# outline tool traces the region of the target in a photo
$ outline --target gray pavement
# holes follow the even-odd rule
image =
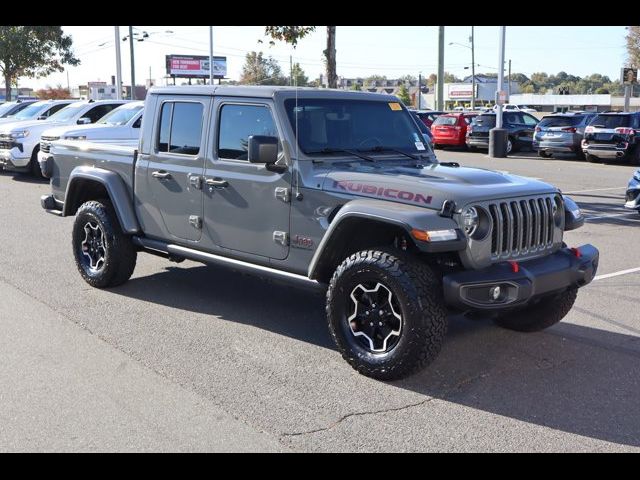
[[[523,334],[499,329],[490,322],[453,317],[442,353],[428,369],[403,381],[383,383],[360,376],[345,363],[333,347],[324,318],[322,296],[222,269],[186,261],[177,265],[149,255],[140,255],[134,277],[125,285],[109,290],[96,290],[83,283],[75,268],[70,247],[71,218],[62,219],[42,212],[37,199],[50,188],[25,176],[0,174],[0,414],[0,451],[110,450],[122,451],[170,450],[417,451],[640,451],[640,417],[636,410],[640,389],[640,315],[637,303],[640,272],[600,279],[581,290],[575,307],[563,322],[541,333]],[[567,159],[545,160],[521,153],[507,159],[489,159],[485,154],[438,150],[438,158],[552,181],[577,200],[590,218],[583,229],[565,234],[568,244],[594,243],[601,250],[600,276],[640,266],[640,216],[622,211],[624,187],[635,168],[623,165],[595,165]]]

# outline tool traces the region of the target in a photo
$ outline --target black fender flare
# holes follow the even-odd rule
[[[116,213],[119,222],[122,229],[125,234],[139,234],[141,231],[129,192],[121,176],[115,172],[104,169],[88,166],[78,166],[73,169],[70,175],[65,194],[65,200],[62,212],[62,216],[66,216],[71,215],[75,212],[74,205],[83,181],[87,181],[97,183],[103,186],[107,192]]]

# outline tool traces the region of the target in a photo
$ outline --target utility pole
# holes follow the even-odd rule
[[[471,26],[471,35],[470,39],[471,45],[472,67],[472,89],[471,110],[475,110],[476,88],[475,70],[474,47],[474,26]]]
[[[416,109],[419,110],[421,109],[421,72],[420,72],[418,77],[418,81],[417,100],[417,104]]]
[[[210,85],[213,85],[214,75],[214,68],[213,45],[213,27],[209,25],[209,59],[210,63],[209,67],[210,71],[209,77]]]
[[[136,100],[135,89],[135,66],[134,55],[133,32],[133,27],[129,25],[129,32],[130,50],[131,72],[131,91],[130,100]]]
[[[114,26],[115,34],[116,60],[116,81],[117,99],[120,100],[122,99],[122,78],[121,63],[120,40],[120,35],[119,26]]]
[[[70,92],[71,94],[70,88],[69,73],[68,68],[66,72],[67,80],[67,89],[70,95]]]
[[[443,112],[444,108],[444,40],[444,35],[445,33],[444,26],[439,26],[438,49],[438,63],[437,86],[437,109]]]
[[[625,84],[624,89],[624,112],[628,112],[630,108],[630,107],[631,85],[627,84]]]
[[[511,59],[509,59],[508,66],[508,96],[510,102],[511,92]]]
[[[507,146],[508,134],[507,130],[503,129],[502,114],[502,102],[499,98],[500,93],[503,92],[504,82],[504,60],[505,48],[506,26],[500,26],[499,41],[500,46],[499,50],[498,71],[498,82],[496,96],[496,104],[498,105],[496,115],[496,127],[490,130],[489,141],[489,156],[493,158],[503,158],[507,156]]]

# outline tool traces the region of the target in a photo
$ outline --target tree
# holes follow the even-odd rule
[[[387,78],[386,76],[375,74],[377,75],[372,75],[364,79],[364,85],[367,86],[374,86],[375,82],[386,82]]]
[[[444,72],[444,83],[458,83],[462,81],[463,80],[459,78],[453,74],[452,74],[448,72]]]
[[[295,63],[292,69],[292,73],[291,77],[293,78],[293,82],[290,84],[296,86],[307,86],[308,82],[308,78],[305,74],[304,70],[301,68],[299,63]]]
[[[437,82],[437,75],[436,73],[432,73],[427,77],[426,81],[428,86],[432,86],[436,84]]]
[[[628,59],[631,65],[636,67],[640,66],[640,26],[626,26],[627,31],[626,40],[626,45],[627,49]]]
[[[286,85],[287,79],[283,76],[282,71],[276,60],[271,57],[265,58],[262,52],[257,52],[253,51],[246,54],[245,61],[240,79],[240,84],[264,85]]]
[[[72,40],[71,36],[63,34],[61,26],[0,26],[0,69],[5,80],[5,91],[6,99],[10,98],[11,85],[19,76],[36,77],[44,76],[56,71],[64,71],[64,65],[78,65],[81,61],[75,57],[72,51]]]
[[[416,77],[412,75],[408,74],[398,78],[398,80],[404,84],[406,84],[410,85],[414,83],[417,85],[417,77]]]
[[[276,40],[284,41],[296,47],[299,40],[315,30],[316,26],[267,26],[264,34]],[[336,35],[336,26],[327,26],[327,35],[326,48],[323,52],[324,56],[324,60],[327,78],[329,88],[337,88],[336,55],[335,41]]]
[[[396,93],[396,96],[407,106],[411,106],[412,104],[412,100],[410,95],[409,94],[408,90],[404,84],[401,84],[401,85]]]
[[[71,98],[70,92],[67,88],[63,88],[59,83],[54,89],[49,84],[43,89],[38,90],[34,93],[38,98],[43,100],[54,99],[66,99]]]

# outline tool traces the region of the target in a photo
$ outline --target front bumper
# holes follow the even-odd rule
[[[596,274],[599,258],[599,251],[588,243],[578,248],[579,255],[569,248],[564,248],[551,255],[523,262],[518,264],[518,271],[508,262],[493,265],[484,269],[458,272],[444,276],[443,281],[444,294],[447,305],[460,311],[485,310],[501,310],[524,305],[534,298],[563,291],[568,288],[581,287],[591,282]],[[494,299],[497,285],[500,292]]]
[[[53,161],[53,157],[52,153],[39,151],[37,156],[40,169],[41,169],[42,174],[46,179],[51,177]]]
[[[10,149],[0,149],[0,166],[9,171],[21,171],[29,168],[30,155],[26,155],[21,149],[22,145],[18,146],[15,146]]]

